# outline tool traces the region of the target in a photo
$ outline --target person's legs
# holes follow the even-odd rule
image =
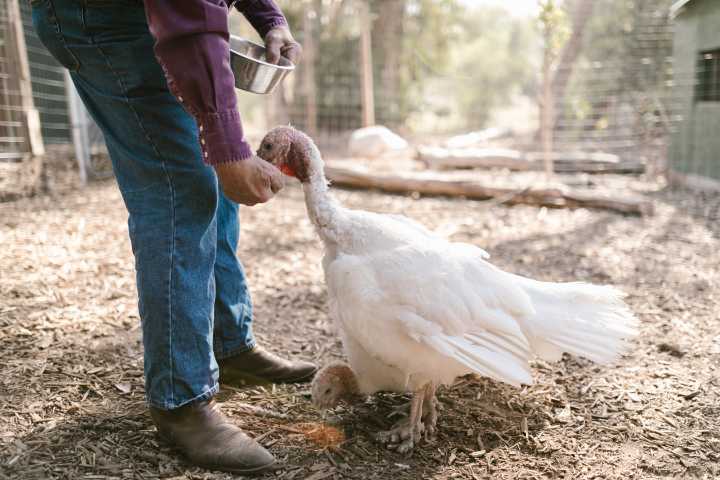
[[[217,249],[214,272],[216,291],[214,314],[214,352],[218,360],[230,357],[251,350],[256,345],[252,330],[253,309],[244,270],[236,254],[239,238],[238,206],[226,198],[221,191],[217,211]]]
[[[194,400],[211,397],[218,390],[218,371],[212,350],[212,324],[215,293],[214,269],[217,235],[215,214],[218,196],[217,180],[211,168],[203,164],[197,142],[196,124],[168,90],[164,75],[152,52],[154,42],[148,30],[142,3],[130,0],[85,6],[80,1],[46,0],[34,3],[34,20],[41,38],[59,60],[71,69],[71,76],[84,103],[104,134],[117,180],[129,215],[130,238],[135,256],[140,315],[142,320],[145,357],[146,396],[151,406],[171,410]]]
[[[214,171],[202,163],[195,122],[169,92],[164,75],[153,54],[153,40],[149,32],[140,0],[33,0],[33,21],[41,39],[55,57],[70,70],[72,78],[86,106],[104,133],[118,183],[129,214],[129,231],[135,259],[145,358],[146,397],[159,435],[181,449],[192,462],[205,467],[240,473],[252,473],[270,468],[275,462],[273,456],[224,417],[210,398],[218,390],[218,367],[213,354],[213,320],[215,301],[215,264],[218,241],[217,228],[218,185]]]

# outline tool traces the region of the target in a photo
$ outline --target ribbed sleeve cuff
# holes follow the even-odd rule
[[[196,118],[198,124],[200,144],[204,162],[210,165],[215,165],[243,160],[253,156],[253,150],[245,140],[239,114],[236,110],[218,113],[206,114]]]
[[[258,33],[263,39],[267,33],[271,30],[276,27],[283,26],[288,26],[287,20],[283,16],[275,19],[267,24],[263,25],[262,29],[258,29]]]
[[[279,6],[272,0],[246,0],[236,3],[236,7],[248,20],[262,38],[273,28],[279,26],[287,26],[288,24]]]

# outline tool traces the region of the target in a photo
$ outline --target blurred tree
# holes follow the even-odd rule
[[[569,37],[562,47],[559,59],[552,75],[550,87],[553,101],[557,104],[563,104],[566,90],[576,61],[582,50],[582,44],[586,28],[585,28],[592,15],[593,7],[596,2],[592,0],[576,0],[569,5],[570,14]],[[552,128],[554,129],[556,122],[556,118],[552,118]]]
[[[529,60],[536,45],[531,19],[512,16],[503,8],[478,6],[464,0],[279,0],[299,42],[306,43],[306,35],[313,35],[316,119],[318,131],[346,130],[359,127],[362,119],[359,56],[360,27],[358,9],[362,2],[367,2],[371,12],[376,116],[378,122],[397,127],[410,123],[420,128],[446,131],[483,128],[495,109],[506,104],[515,93],[533,91],[534,66]],[[301,63],[297,72],[289,77],[271,103],[271,121],[285,121],[284,111],[294,124],[306,129],[308,97],[313,91],[307,88],[305,65]],[[243,98],[243,104],[255,105],[255,98]],[[246,24],[235,30],[249,36]]]
[[[566,127],[573,124],[573,119],[586,119],[583,129],[601,130],[610,128],[625,129],[629,126],[611,121],[612,110],[618,108],[627,114],[640,115],[638,104],[657,104],[660,98],[664,98],[670,73],[671,64],[668,60],[672,52],[672,33],[668,13],[672,0],[600,0],[595,2],[594,13],[587,18],[579,54],[574,61],[575,66],[566,80],[566,87],[557,103],[562,108],[557,117],[564,116]],[[664,114],[658,111],[650,117]]]
[[[533,83],[537,66],[531,60],[536,44],[536,39],[530,19],[512,16],[504,8],[486,7],[473,9],[464,13],[464,17],[458,24],[461,39],[450,52],[453,69],[456,73],[453,87],[457,93],[456,101],[461,120],[471,130],[485,127],[496,109],[507,104],[514,95],[531,93],[534,89]]]
[[[557,73],[556,61],[570,34],[567,17],[557,0],[539,0],[540,13],[539,19],[543,42],[542,82],[542,95],[539,102],[540,114],[540,123],[539,130],[542,144],[545,172],[549,177],[553,172],[553,162],[552,158],[553,144],[553,133],[555,122],[555,103],[556,99],[553,94],[553,81]],[[571,68],[573,63],[567,62],[564,68]]]
[[[371,0],[371,11],[374,18],[372,29],[373,56],[375,67],[375,83],[377,87],[376,111],[379,122],[390,125],[396,125],[402,121],[406,109],[402,93],[403,86],[407,84],[407,76],[402,67],[406,60],[404,34],[405,28],[407,0]]]

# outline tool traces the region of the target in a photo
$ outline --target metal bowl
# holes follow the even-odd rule
[[[271,64],[265,61],[266,48],[260,45],[240,37],[230,35],[231,68],[235,77],[235,87],[252,93],[265,94],[271,93],[287,74],[293,71],[295,67],[288,59],[281,57],[278,64]]]

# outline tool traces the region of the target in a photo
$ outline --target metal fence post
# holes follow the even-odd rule
[[[78,164],[80,180],[82,185],[86,185],[88,176],[86,167],[89,161],[90,149],[87,131],[87,116],[84,107],[71,79],[68,71],[66,69],[65,74],[66,91],[69,109],[72,136],[76,159]]]

